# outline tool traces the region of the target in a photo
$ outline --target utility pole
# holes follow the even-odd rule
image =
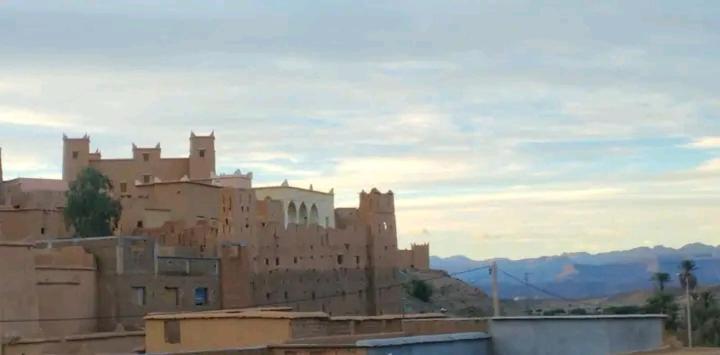
[[[685,287],[687,303],[686,305],[687,317],[688,344],[688,348],[692,348],[693,346],[692,332],[691,309],[691,300],[689,290],[689,277],[686,276]]]
[[[529,304],[531,292],[530,293],[529,278],[529,273],[525,271],[524,276],[524,282],[526,287],[526,291],[525,304],[526,314],[530,315],[530,309]]]
[[[494,317],[500,317],[500,307],[498,294],[497,271],[497,265],[495,261],[493,261],[491,267],[490,271],[492,276],[492,287],[493,307],[493,311]]]

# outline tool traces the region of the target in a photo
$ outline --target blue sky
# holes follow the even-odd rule
[[[336,191],[338,205],[354,206],[359,190],[375,187],[396,192],[400,244],[430,241],[433,254],[515,258],[575,251],[599,251],[659,244],[674,246],[697,241],[713,244],[720,242],[720,82],[720,6],[710,1],[551,1],[461,1],[445,2],[419,1],[264,1],[260,2],[176,1],[73,2],[57,1],[0,1],[0,141],[6,178],[18,176],[60,177],[61,134],[80,135],[87,132],[106,157],[129,157],[132,142],[142,146],[161,142],[165,156],[186,155],[188,133],[216,131],[219,172],[254,171],[256,185],[276,184],[287,178],[292,184]]]

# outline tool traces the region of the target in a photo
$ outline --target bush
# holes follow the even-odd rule
[[[575,308],[570,310],[569,314],[574,315],[587,315],[588,313],[586,309],[582,308]]]
[[[433,292],[432,286],[428,283],[422,280],[416,280],[411,281],[407,287],[407,291],[411,296],[424,302],[429,302]]]

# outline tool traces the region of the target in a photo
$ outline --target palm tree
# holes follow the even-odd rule
[[[671,280],[669,274],[664,272],[655,272],[652,277],[651,280],[657,283],[658,288],[661,292],[664,291],[665,283],[669,282]]]
[[[696,288],[697,284],[697,278],[693,273],[697,268],[697,267],[694,261],[688,259],[681,261],[680,268],[681,271],[678,276],[681,286],[685,289],[686,303],[686,316],[688,336],[688,345],[691,349],[693,345],[692,333],[691,304],[690,290]]]
[[[679,281],[683,289],[694,290],[697,285],[697,279],[693,272],[698,269],[695,262],[691,260],[683,260],[680,265]]]

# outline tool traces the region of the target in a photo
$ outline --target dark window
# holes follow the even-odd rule
[[[339,265],[343,264],[343,255],[338,255],[337,258],[337,262]]]
[[[194,301],[196,306],[208,305],[208,289],[204,287],[197,287],[199,288],[195,288]]]
[[[136,305],[140,306],[144,306],[146,303],[146,291],[145,287],[132,287],[133,295],[133,300],[135,304]]]
[[[79,155],[79,152],[77,151],[73,151],[72,153],[72,157],[73,159],[77,159]]]
[[[288,293],[286,290],[284,293],[284,299],[287,300],[288,298]]]
[[[297,264],[298,260],[297,256],[296,258],[295,256],[293,259],[294,264]]]
[[[180,336],[181,338],[180,329],[180,324],[178,320],[165,320],[164,323],[164,338],[166,343],[171,344],[176,344],[180,343]]]
[[[275,264],[277,267],[280,263],[280,259],[278,258],[276,258],[275,263]]]
[[[122,193],[126,193],[127,191],[127,183],[125,182],[121,182],[120,185],[120,192]]]
[[[269,265],[269,260],[267,257],[265,260],[265,264],[268,265]]]
[[[145,174],[147,175],[143,175],[143,183],[148,184],[152,181],[152,177],[153,176]]]
[[[360,264],[360,258],[359,256],[355,256],[356,264]]]
[[[270,293],[266,293],[266,299],[269,300],[270,298]]]
[[[316,296],[315,291],[312,291],[311,296],[314,301],[316,298]]]
[[[143,153],[143,159],[145,162],[149,161],[149,153]]]
[[[198,152],[199,157],[204,158],[205,156],[205,154],[206,150],[204,149],[200,149]]]
[[[45,228],[43,227],[42,226],[40,231],[41,235],[44,235],[45,233]]]
[[[137,228],[143,228],[143,221],[137,221]]]

